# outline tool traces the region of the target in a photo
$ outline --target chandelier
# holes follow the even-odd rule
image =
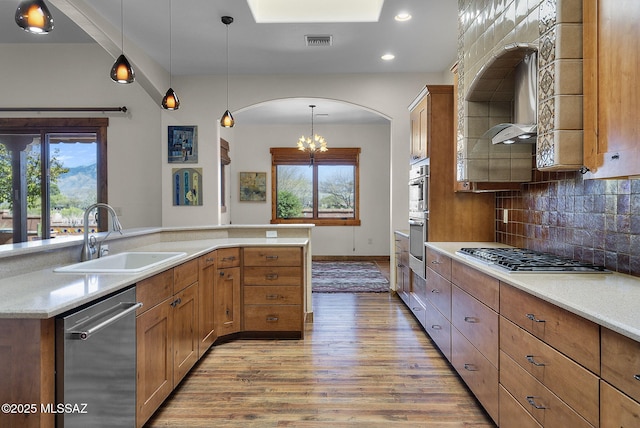
[[[312,165],[314,160],[314,156],[317,151],[323,152],[327,152],[327,143],[324,137],[314,133],[313,109],[317,106],[315,105],[308,105],[311,109],[311,132],[310,136],[306,137],[304,135],[300,137],[297,143],[297,148],[301,151],[305,151],[309,152],[310,158],[310,164]]]

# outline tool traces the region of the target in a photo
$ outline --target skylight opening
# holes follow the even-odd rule
[[[382,8],[385,0],[309,0],[305,1],[295,0],[246,0],[256,23],[335,23],[358,22],[378,22]]]

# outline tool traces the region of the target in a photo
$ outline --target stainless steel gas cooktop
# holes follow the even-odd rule
[[[546,272],[557,273],[561,272],[582,273],[606,273],[610,272],[602,266],[581,262],[551,254],[520,248],[461,248],[457,253],[475,260],[506,270],[507,272],[514,273],[520,272],[525,273],[542,273]]]

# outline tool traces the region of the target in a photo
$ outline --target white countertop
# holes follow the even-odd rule
[[[308,238],[218,238],[212,239],[166,242],[161,242],[129,250],[132,251],[174,251],[187,253],[183,258],[162,264],[137,274],[94,274],[60,273],[52,271],[56,266],[37,270],[24,274],[0,278],[0,318],[34,318],[43,319],[50,318],[112,293],[165,270],[202,255],[217,248],[257,246],[308,246]]]
[[[509,273],[454,253],[462,247],[508,247],[502,244],[478,242],[426,242],[426,246],[442,253],[460,262],[473,267],[504,282],[603,326],[640,342],[640,278],[616,273]]]

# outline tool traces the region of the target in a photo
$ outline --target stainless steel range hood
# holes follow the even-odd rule
[[[537,139],[537,52],[533,52],[524,58],[516,67],[514,74],[515,85],[514,89],[513,114],[514,123],[502,123],[494,126],[484,133],[482,138],[490,138],[493,144],[501,144],[526,143],[535,144]]]

